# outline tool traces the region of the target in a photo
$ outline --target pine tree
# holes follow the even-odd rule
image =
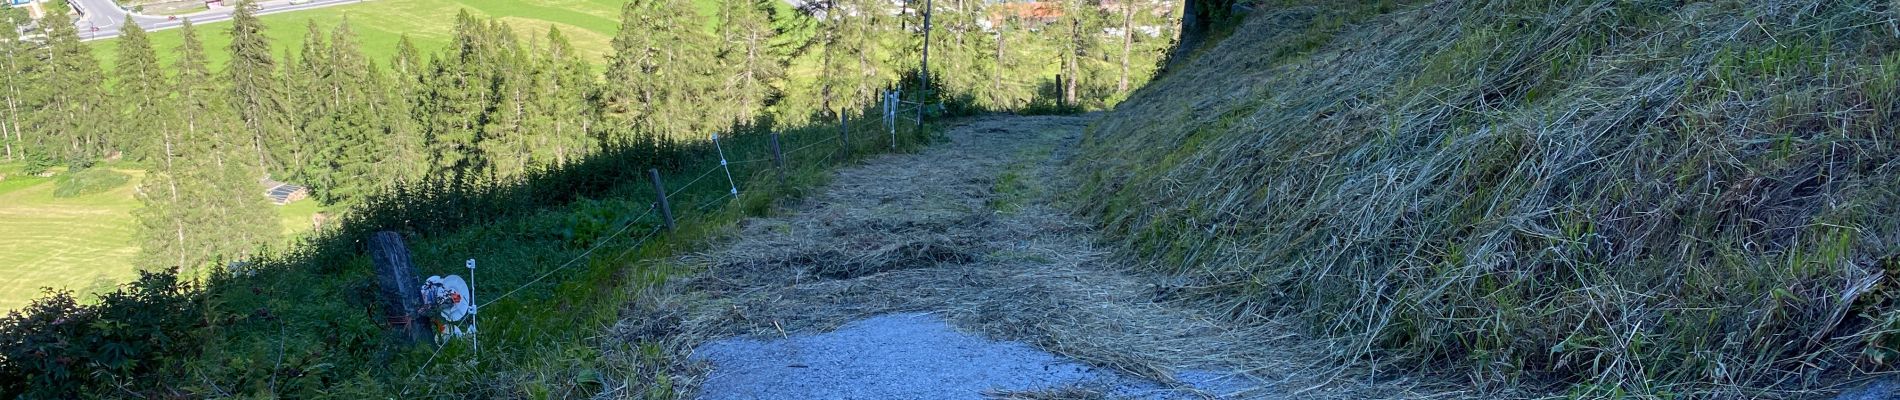
[[[546,104],[543,108],[547,114],[546,140],[540,147],[551,151],[552,163],[556,165],[566,164],[592,151],[594,139],[591,135],[597,116],[591,102],[595,87],[594,77],[586,60],[582,59],[565,36],[556,27],[550,27],[546,54],[544,60],[548,73],[542,80],[541,93],[536,97]]]
[[[180,58],[175,66],[177,89],[174,101],[179,128],[162,131],[156,138],[160,156],[140,188],[138,197],[147,205],[138,212],[143,242],[138,264],[145,267],[196,267],[248,258],[264,245],[275,241],[281,227],[260,193],[253,164],[242,122],[234,119],[208,68],[204,49],[189,21],[181,29],[183,42],[176,52]]]
[[[231,41],[228,48],[231,58],[225,69],[225,80],[229,85],[228,95],[236,113],[249,135],[250,147],[261,175],[280,170],[279,160],[272,159],[273,145],[290,140],[289,115],[284,103],[282,82],[278,82],[276,62],[262,23],[254,14],[256,6],[253,0],[239,0],[232,18],[229,34]]]
[[[989,92],[994,89],[991,84],[994,77],[998,77],[996,70],[999,55],[995,48],[998,38],[984,32],[979,22],[988,15],[981,0],[951,0],[936,2],[931,48],[933,68],[931,68],[933,87],[942,92],[942,97],[965,99],[977,107],[1001,110],[1014,108],[1010,105],[996,101]],[[1006,26],[995,26],[994,30],[1001,32]]]
[[[144,30],[129,18],[121,28],[117,58],[115,91],[117,108],[115,140],[130,159],[144,160],[151,158],[153,147],[149,139],[171,128],[165,124],[170,121],[169,110],[166,103],[171,95],[171,88],[166,77],[162,72],[156,53]]]
[[[703,25],[705,21],[690,4],[676,0],[636,0],[628,3],[622,10],[623,24],[613,41],[614,55],[605,73],[606,83],[602,93],[602,109],[619,127],[631,127],[639,132],[662,138],[677,139],[699,137],[715,124],[709,110],[714,107],[720,88],[712,38]],[[615,138],[622,141],[631,137],[623,135]]]
[[[518,176],[535,163],[529,137],[537,133],[526,127],[534,118],[529,114],[539,112],[535,106],[538,102],[533,84],[536,77],[544,74],[533,62],[529,52],[522,49],[512,30],[498,21],[490,21],[486,31],[490,33],[490,53],[484,59],[493,90],[491,111],[484,122],[480,143],[496,175],[506,177]]]
[[[321,171],[316,180],[319,200],[340,208],[355,204],[395,176],[396,172],[383,163],[390,152],[387,147],[388,128],[381,114],[389,112],[386,95],[380,85],[384,80],[377,68],[362,53],[346,17],[335,30],[323,54],[306,56],[323,58],[321,73],[310,88],[313,92],[310,101],[324,109],[320,146],[316,153]]]
[[[422,60],[421,55],[406,34],[398,40],[396,53],[390,62],[387,90],[384,94],[388,100],[386,112],[379,113],[383,118],[383,124],[386,128],[384,141],[387,145],[388,152],[384,163],[387,169],[385,176],[394,181],[413,182],[421,178],[428,170],[423,123],[417,108],[423,94],[422,84],[424,80],[426,67]]]
[[[1062,0],[1063,16],[1056,22],[1057,34],[1054,38],[1061,50],[1062,92],[1063,103],[1070,106],[1081,106],[1083,91],[1093,84],[1104,57],[1101,34],[1104,17],[1102,13],[1100,0]]]
[[[32,78],[33,82],[26,86],[35,92],[30,97],[29,103],[33,110],[25,131],[39,133],[44,139],[43,151],[62,155],[68,162],[81,165],[88,164],[112,146],[106,135],[111,129],[101,129],[96,122],[101,115],[110,115],[103,88],[104,74],[88,46],[81,42],[71,18],[62,11],[69,9],[63,1],[54,1],[47,4],[48,13],[37,23],[46,35],[47,58]]]
[[[0,67],[9,72],[0,75],[0,142],[5,142],[5,161],[25,160],[29,155],[23,133],[26,86],[30,83],[28,78],[35,68],[30,67],[37,59],[26,54],[30,51],[29,43],[19,39],[17,35],[0,35]],[[27,20],[24,8],[0,8],[0,32],[15,33],[20,31],[22,22]]]
[[[772,38],[776,34],[769,12],[773,0],[763,1],[730,1],[722,11],[721,34],[723,44],[719,51],[719,64],[729,67],[723,85],[724,98],[723,107],[730,110],[717,121],[729,125],[750,124],[766,106],[766,100],[774,96],[774,86],[784,75],[783,60],[772,54]]]
[[[418,107],[419,115],[424,118],[425,140],[429,149],[430,175],[465,181],[486,176],[492,167],[481,145],[483,132],[493,111],[497,70],[492,59],[495,55],[494,43],[499,37],[488,24],[477,20],[465,11],[458,15],[453,41],[446,51],[433,59]]]
[[[895,35],[892,31],[893,22],[883,21],[890,13],[887,2],[879,0],[831,0],[825,14],[824,33],[821,37],[823,49],[821,69],[817,87],[821,107],[834,115],[862,107],[874,101],[882,90],[897,81],[899,70],[891,65],[890,57],[894,50],[887,48]]]
[[[337,107],[330,100],[334,95],[330,82],[334,74],[326,36],[313,19],[306,23],[306,33],[300,53],[294,57],[287,50],[283,59],[286,63],[277,81],[283,85],[283,104],[290,117],[290,134],[284,138],[267,143],[276,157],[277,170],[285,179],[317,185],[316,191],[323,191],[321,180],[328,171],[327,160],[321,160],[318,153],[327,146],[329,141],[339,140],[335,127]]]

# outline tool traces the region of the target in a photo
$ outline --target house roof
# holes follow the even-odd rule
[[[264,178],[260,180],[260,184],[266,189],[265,194],[269,199],[278,204],[286,204],[297,199],[292,197],[306,191],[305,187]]]

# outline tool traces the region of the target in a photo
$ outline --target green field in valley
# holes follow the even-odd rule
[[[133,176],[132,182],[103,193],[66,198],[53,197],[55,178],[20,175],[18,165],[0,165],[0,246],[0,311],[15,309],[42,295],[41,287],[55,287],[85,294],[106,284],[122,282],[137,274],[131,263],[137,252],[134,187],[143,172],[131,167],[118,170]],[[295,54],[301,47],[309,21],[328,31],[347,18],[365,52],[382,64],[394,54],[399,38],[406,34],[427,55],[446,45],[451,37],[456,13],[464,10],[481,19],[497,19],[510,25],[524,39],[542,37],[550,26],[558,27],[590,61],[603,64],[610,50],[610,41],[619,25],[620,0],[371,0],[359,3],[261,16],[276,53]],[[216,69],[226,60],[228,20],[198,26]],[[314,201],[304,201],[277,208],[287,233],[307,228],[319,207]],[[166,62],[170,62],[183,38],[176,29],[151,33]],[[107,70],[112,68],[117,41],[103,40],[90,43]],[[694,0],[704,15],[712,16],[719,3],[714,0]]]
[[[557,27],[586,58],[601,65],[611,50],[610,41],[618,28],[621,0],[369,0],[359,3],[265,15],[260,17],[267,27],[275,51],[282,54],[300,49],[309,23],[313,21],[327,33],[347,17],[365,52],[379,63],[386,63],[395,50],[400,37],[405,34],[427,55],[446,45],[451,38],[456,14],[463,10],[480,19],[497,19],[510,25],[523,40],[543,37],[550,27]],[[197,26],[214,65],[220,67],[227,57],[229,21],[218,21]],[[173,50],[183,41],[179,30],[152,32],[153,41],[167,63],[175,57]],[[97,55],[109,70],[113,64],[116,43],[113,39],[93,42]],[[719,0],[693,0],[703,15],[712,16]]]
[[[133,177],[132,181],[101,193],[64,198],[54,197],[55,178],[22,175],[16,165],[0,166],[0,223],[0,313],[20,307],[43,294],[41,288],[51,287],[79,292],[84,299],[96,287],[123,282],[137,274],[132,262],[138,251],[136,238],[137,224],[132,213],[141,205],[134,195],[134,187],[145,172],[136,169],[114,168]],[[314,201],[302,201],[278,208],[286,234],[306,230],[317,207]]]

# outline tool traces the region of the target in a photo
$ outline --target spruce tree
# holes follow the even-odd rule
[[[70,163],[81,165],[90,163],[113,145],[107,141],[109,128],[102,129],[97,119],[102,115],[111,115],[105,103],[104,74],[88,46],[81,42],[71,18],[62,11],[70,8],[62,1],[48,2],[45,15],[37,24],[46,36],[46,60],[32,76],[32,83],[28,84],[32,117],[27,124],[26,132],[36,132],[43,137],[42,151],[58,154]]]
[[[129,18],[121,28],[115,72],[115,91],[117,108],[115,138],[128,159],[146,160],[152,157],[153,143],[149,139],[170,128],[166,123],[170,121],[169,108],[166,103],[171,95],[171,88],[157,58],[157,54],[144,30]]]
[[[385,176],[394,181],[413,182],[422,177],[428,169],[423,121],[419,115],[417,106],[422,99],[426,66],[421,55],[407,35],[402,35],[398,41],[395,55],[391,58],[385,94],[388,100],[385,111],[380,113],[385,127],[384,140],[388,149],[384,164],[386,168]]]
[[[255,14],[255,0],[239,0],[232,18],[229,33],[231,40],[228,49],[231,56],[224,73],[231,105],[247,133],[254,164],[259,166],[259,175],[280,171],[279,160],[273,159],[273,146],[290,139],[289,116],[284,103],[283,83],[278,82],[277,67],[264,27]]]
[[[178,127],[155,137],[160,156],[138,192],[146,206],[138,212],[143,240],[138,264],[147,267],[176,267],[192,268],[245,259],[255,254],[259,247],[274,242],[282,230],[274,213],[261,195],[249,146],[242,122],[236,119],[214,82],[202,45],[189,21],[180,29],[184,41],[178,49],[175,107]]]
[[[22,133],[24,129],[27,86],[37,60],[28,54],[31,49],[30,44],[14,35],[2,35],[0,39],[0,67],[9,72],[0,75],[0,141],[5,143],[5,161],[25,160],[28,156],[27,144]],[[22,23],[28,19],[23,8],[0,8],[0,32],[19,32]]]
[[[676,139],[701,137],[714,124],[710,109],[714,108],[721,85],[718,76],[719,69],[713,56],[714,44],[694,6],[678,0],[637,0],[627,3],[622,12],[622,24],[613,41],[614,54],[608,66],[601,100],[603,112],[619,127],[631,127],[636,131],[662,138]]]
[[[294,58],[287,50],[283,59],[286,64],[281,70],[278,81],[284,89],[283,104],[290,117],[290,135],[268,144],[276,155],[277,169],[284,179],[317,186],[316,191],[323,190],[320,183],[327,171],[326,160],[321,160],[318,154],[326,146],[326,142],[339,139],[334,126],[336,106],[331,100],[334,95],[330,82],[334,73],[331,64],[331,56],[326,36],[313,19],[307,22],[303,46]]]
[[[534,133],[527,126],[534,118],[529,115],[537,113],[534,83],[537,75],[543,74],[535,65],[529,52],[522,49],[512,30],[498,21],[490,21],[488,25],[489,39],[489,53],[484,59],[484,68],[493,89],[491,111],[484,121],[480,142],[493,173],[499,176],[513,177],[524,172],[534,163],[530,140]]]
[[[548,43],[544,60],[548,73],[542,80],[542,89],[537,98],[547,105],[543,108],[547,114],[547,139],[542,145],[551,152],[551,162],[555,165],[565,164],[592,152],[594,139],[591,135],[597,116],[591,102],[595,87],[595,80],[588,62],[581,57],[558,28],[550,27],[547,37]]]
[[[769,12],[772,0],[763,1],[730,1],[722,11],[720,27],[722,43],[719,52],[719,64],[728,67],[722,89],[726,100],[722,107],[730,110],[718,121],[730,125],[751,123],[766,106],[766,101],[773,96],[774,86],[784,75],[783,61],[772,54],[772,39],[776,33]]]
[[[418,111],[425,121],[425,137],[429,152],[430,175],[463,181],[485,176],[490,167],[481,146],[482,132],[492,111],[496,70],[491,67],[489,58],[493,56],[492,43],[496,38],[489,26],[464,11],[458,15],[453,40],[449,48],[432,60]]]
[[[384,80],[378,70],[362,53],[346,17],[335,30],[323,54],[306,56],[323,58],[322,72],[311,87],[314,94],[310,100],[324,110],[320,145],[316,158],[320,160],[316,192],[324,203],[342,208],[355,204],[391,179],[395,172],[383,163],[389,152],[386,146],[387,128],[381,113],[389,112],[385,93],[379,85]]]
[[[1063,14],[1055,25],[1057,35],[1053,36],[1060,51],[1062,82],[1062,100],[1065,105],[1082,106],[1082,92],[1095,84],[1094,79],[1098,73],[1104,57],[1101,34],[1104,20],[1100,0],[1062,0]]]

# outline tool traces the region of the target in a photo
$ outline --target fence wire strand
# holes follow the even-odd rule
[[[614,233],[603,238],[581,254],[571,259],[557,268],[548,271],[528,282],[500,296],[492,298],[477,306],[478,310],[503,299],[554,274],[571,266],[590,255],[595,251],[622,234],[657,209],[657,205],[652,205],[646,212],[630,220]]]
[[[718,166],[714,166],[701,175],[685,185],[666,195],[669,198],[673,197],[689,188],[714,172],[716,172],[721,168]]]

